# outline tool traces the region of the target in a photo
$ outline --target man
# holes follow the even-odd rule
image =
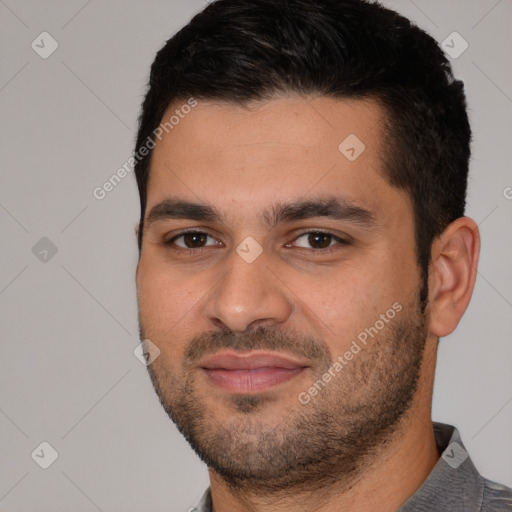
[[[136,173],[141,202],[137,286],[141,337],[150,355],[148,370],[163,407],[209,469],[210,485],[196,510],[203,511],[460,511],[512,510],[512,491],[479,476],[455,428],[431,421],[431,404],[438,339],[454,331],[469,302],[474,287],[479,250],[479,233],[475,222],[464,215],[470,136],[462,83],[453,78],[449,64],[434,40],[401,16],[376,4],[355,0],[222,0],[210,4],[160,50],[152,66],[149,88],[143,104],[136,147]]]

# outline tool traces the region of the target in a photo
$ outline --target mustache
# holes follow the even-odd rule
[[[264,327],[258,327],[256,330],[238,332],[226,330],[199,334],[191,338],[185,351],[184,366],[191,366],[205,356],[214,354],[222,349],[231,349],[237,351],[258,350],[262,349],[286,353],[316,362],[323,366],[332,362],[330,352],[325,342],[321,339],[301,334],[297,332],[286,332],[272,328]]]

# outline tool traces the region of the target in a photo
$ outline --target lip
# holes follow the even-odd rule
[[[199,366],[212,384],[232,393],[247,394],[253,394],[267,390],[279,384],[289,381],[305,371],[308,365],[301,361],[279,354],[260,351],[254,351],[243,354],[223,351],[200,361]]]
[[[199,362],[199,366],[203,368],[210,369],[239,370],[249,370],[268,367],[275,368],[284,368],[291,369],[309,366],[302,362],[281,354],[259,351],[239,352],[223,351],[203,359]]]

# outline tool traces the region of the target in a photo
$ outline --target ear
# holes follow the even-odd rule
[[[480,248],[480,236],[478,227],[474,221],[467,217],[461,217],[452,222],[434,242],[432,246],[429,285],[430,330],[436,337],[442,337],[451,333],[457,326],[468,305],[473,292],[477,273],[477,267]]]
[[[140,223],[137,223],[134,228],[137,245],[138,247],[138,239],[140,227]],[[135,275],[135,280],[137,280],[138,273],[140,260],[141,254],[139,250],[138,253],[139,251],[137,266],[136,264]]]

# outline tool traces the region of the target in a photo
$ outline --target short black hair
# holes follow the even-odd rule
[[[463,83],[454,79],[449,62],[434,39],[404,17],[378,3],[361,0],[217,0],[210,4],[169,40],[157,54],[151,68],[149,87],[142,106],[135,150],[139,150],[159,125],[169,104],[176,100],[198,99],[226,101],[243,105],[253,100],[266,100],[281,94],[294,93],[343,99],[375,99],[386,111],[384,172],[389,184],[408,192],[413,206],[418,262],[423,274],[422,301],[426,299],[428,270],[432,242],[450,222],[464,215],[471,133],[467,114]],[[141,221],[138,244],[141,251],[151,153],[136,162],[135,169],[141,204]]]

